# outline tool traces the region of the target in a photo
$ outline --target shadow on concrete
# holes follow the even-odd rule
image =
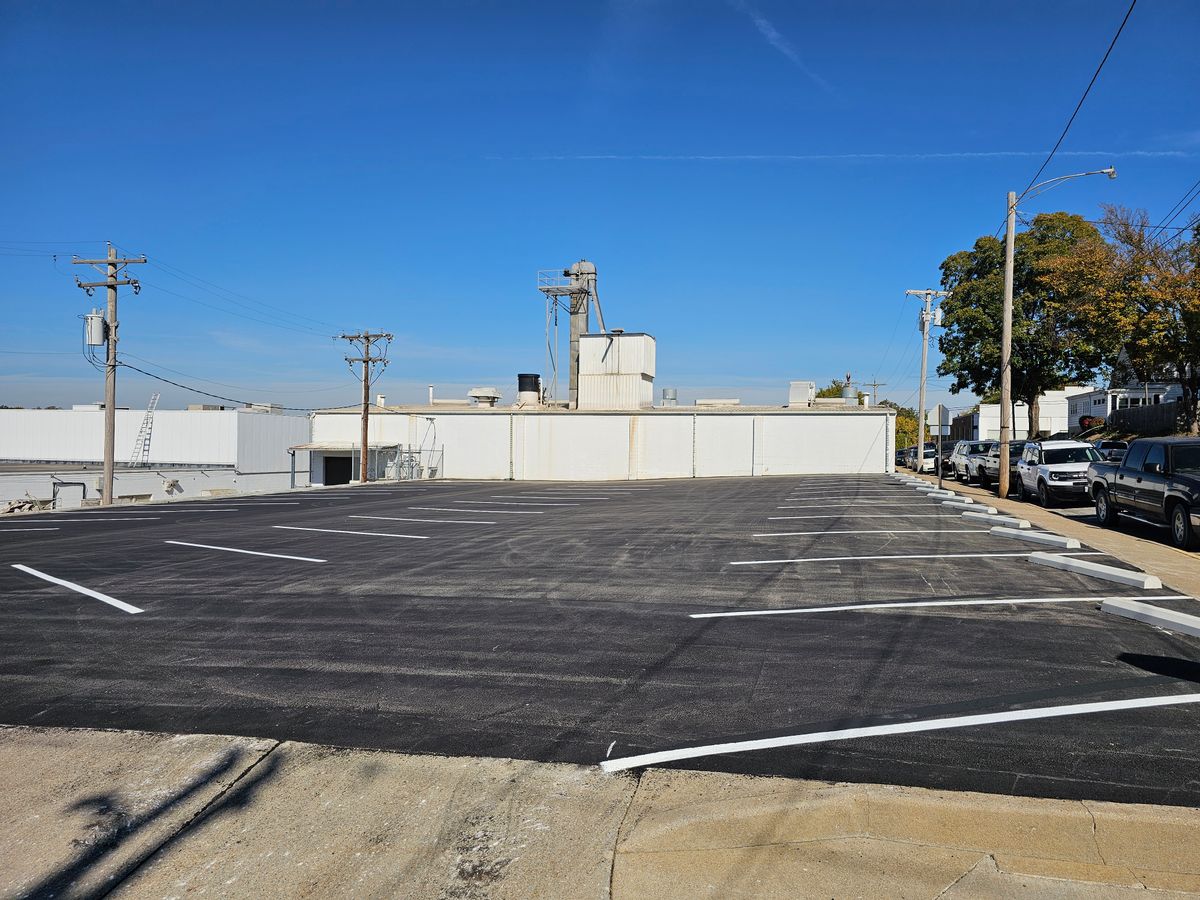
[[[73,841],[80,849],[76,858],[20,895],[31,898],[78,898],[82,900],[97,900],[115,890],[149,859],[169,846],[193,826],[212,817],[242,810],[250,804],[258,790],[275,771],[280,759],[268,752],[249,764],[243,773],[196,814],[159,842],[150,845],[106,874],[101,883],[82,889],[76,885],[95,868],[127,845],[163,816],[221,777],[237,770],[239,754],[230,748],[216,762],[177,791],[142,813],[134,815],[127,807],[127,802],[117,793],[104,793],[85,797],[68,807],[67,812],[89,812],[93,818],[89,828],[93,836]]]

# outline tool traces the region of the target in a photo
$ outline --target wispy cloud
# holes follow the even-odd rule
[[[832,154],[593,154],[547,155],[523,157],[508,157],[488,156],[491,160],[518,159],[537,161],[668,161],[799,162],[842,161],[903,161],[997,159],[1006,158],[1044,157],[1048,150],[998,150],[994,151],[967,151],[902,153],[868,152]],[[1189,158],[1199,155],[1194,152],[1179,150],[1131,150],[1119,151],[1081,150],[1077,151],[1058,151],[1057,156],[1069,157],[1142,158]]]
[[[828,82],[809,67],[795,48],[775,27],[771,22],[752,6],[742,0],[730,0],[733,8],[749,17],[763,38],[773,47],[783,55],[807,77],[828,94],[837,97],[837,92]]]

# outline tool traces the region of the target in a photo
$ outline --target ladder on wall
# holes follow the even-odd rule
[[[160,393],[154,393],[148,403],[144,417],[139,430],[129,462],[129,466],[147,466],[149,462],[149,456],[153,426],[154,412],[160,397]]]

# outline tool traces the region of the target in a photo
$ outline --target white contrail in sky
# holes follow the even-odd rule
[[[754,8],[742,0],[731,0],[731,5],[737,10],[747,15],[765,40],[783,55],[811,80],[829,94],[837,96],[835,89],[824,79],[810,68],[789,41],[775,28],[773,24]]]
[[[897,153],[875,152],[813,154],[562,154],[507,158],[540,161],[736,161],[796,162],[819,161],[901,161],[994,159],[1044,156],[1047,151],[998,150],[984,151]],[[1059,151],[1058,156],[1095,157],[1189,158],[1198,154],[1179,150],[1079,151]],[[507,157],[489,156],[488,159],[506,159]]]

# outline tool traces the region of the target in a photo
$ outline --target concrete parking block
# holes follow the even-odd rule
[[[1123,569],[1075,557],[1069,557],[1051,553],[1037,552],[1028,557],[1034,563],[1127,585],[1148,590],[1162,589],[1161,579],[1147,573]]]
[[[1076,539],[1049,533],[1002,526],[995,526],[990,529],[991,534],[1003,537],[1014,538],[1050,545],[1063,549],[1079,549],[1082,544]]]
[[[979,512],[991,515],[995,515],[997,511],[995,507],[978,505],[969,499],[962,499],[960,500],[945,501],[941,504],[952,510],[969,510],[975,512]]]
[[[1200,637],[1200,617],[1166,609],[1149,604],[1131,600],[1107,600],[1100,605],[1102,611],[1154,625],[1169,631]]]
[[[984,508],[980,507],[978,511],[967,511],[962,513],[962,518],[974,521],[985,522],[992,525],[1000,525],[1023,529],[1027,529],[1031,527],[1028,520],[997,514],[995,508],[991,507]]]

